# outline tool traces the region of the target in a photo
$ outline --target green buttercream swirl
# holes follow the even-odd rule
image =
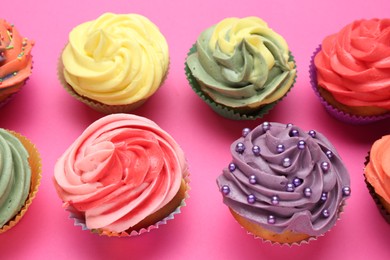
[[[13,135],[6,130],[0,128],[0,227],[1,227],[14,217],[21,209],[27,199],[29,192],[31,177],[31,172],[28,161],[28,153],[20,141]]]
[[[196,42],[196,51],[187,57],[187,64],[192,74],[200,85],[202,91],[217,103],[234,108],[246,107],[255,108],[274,102],[285,95],[293,83],[296,75],[295,63],[290,60],[289,50],[287,44],[283,38],[268,27],[266,23],[257,17],[248,17],[243,19],[231,18],[226,20],[203,31]]]

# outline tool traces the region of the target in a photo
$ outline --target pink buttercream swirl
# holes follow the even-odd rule
[[[89,126],[58,160],[55,166],[54,182],[59,195],[64,202],[64,207],[71,207],[84,214],[87,228],[92,229],[101,229],[116,232],[122,232],[137,224],[146,217],[160,209],[173,199],[179,189],[187,167],[183,152],[173,138],[156,124],[148,119],[134,115],[124,114],[114,114],[99,119]]]
[[[319,85],[331,92],[335,99],[341,103],[350,106],[364,106],[384,108],[390,111],[390,19],[373,19],[369,20],[358,20],[346,26],[339,32],[325,38],[322,43],[321,50],[316,56],[314,61],[317,71],[318,86]]]

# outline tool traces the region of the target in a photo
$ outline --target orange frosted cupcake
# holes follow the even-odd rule
[[[101,235],[114,236],[128,236],[137,235],[163,224],[179,212],[184,203],[189,188],[187,164],[183,152],[173,138],[152,121],[143,117],[127,114],[111,114],[96,121],[87,128],[64,153],[56,163],[54,174],[54,183],[59,196],[62,200],[65,208],[70,211],[76,225],[81,225],[83,229],[90,230]]]
[[[368,158],[367,156],[366,166],[364,170],[364,174],[366,183],[371,195],[376,203],[380,211],[388,223],[390,223],[390,135],[387,135],[374,142],[373,147],[372,145]]]
[[[41,175],[41,161],[39,153],[33,144],[26,138],[18,133],[0,128],[0,199],[0,233],[6,232],[17,224],[24,215],[34,199],[40,183]]]
[[[324,38],[319,49],[314,53],[311,66],[311,79],[313,88],[323,104],[330,114],[342,121],[359,124],[390,118],[390,63],[388,58],[390,54],[390,19],[374,19],[366,20],[365,19],[355,21],[345,26],[338,32]]]
[[[32,72],[32,61],[31,50],[35,42],[22,36],[15,27],[3,19],[0,19],[0,107],[6,103],[13,94],[17,93],[31,74]]]

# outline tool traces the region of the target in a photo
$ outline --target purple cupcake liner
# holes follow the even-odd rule
[[[368,124],[390,118],[390,113],[385,114],[376,116],[363,116],[353,115],[340,110],[334,107],[330,104],[323,98],[319,92],[317,82],[317,74],[316,69],[314,63],[314,59],[316,55],[321,49],[321,45],[318,46],[314,52],[310,59],[309,72],[310,81],[312,88],[326,110],[329,114],[338,120],[346,123],[358,125]]]

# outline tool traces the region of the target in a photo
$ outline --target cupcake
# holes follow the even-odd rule
[[[268,27],[267,23],[256,17],[248,17],[244,18],[229,18],[225,19],[202,32],[193,46],[190,50],[186,59],[185,67],[187,78],[193,90],[217,113],[227,118],[234,119],[255,119],[263,116],[279,101],[286,95],[295,82],[296,74],[295,63],[285,39]]]
[[[372,19],[370,20],[358,20],[347,25],[340,31],[325,38],[320,46],[313,55],[310,70],[312,87],[329,113],[338,119],[345,122],[359,124],[364,123],[368,123],[388,118],[390,118],[390,62],[388,57],[390,56],[390,19]]]
[[[345,204],[345,200],[351,195],[350,178],[348,172],[335,148],[322,134],[313,130],[306,133],[295,125],[265,122],[251,130],[244,128],[242,136],[231,144],[232,161],[217,179],[218,186],[223,196],[223,201],[239,224],[251,234],[267,242],[290,245],[305,243],[322,235],[333,227],[339,218]]]
[[[65,208],[70,211],[76,225],[80,225],[85,229],[101,235],[114,236],[131,236],[143,233],[159,226],[179,213],[187,196],[188,186],[188,173],[187,164],[182,150],[172,137],[149,119],[129,114],[118,113],[106,116],[92,123],[75,141],[57,161],[54,171],[54,184],[58,194],[62,201]]]
[[[74,97],[98,111],[105,113],[128,112],[137,108],[156,92],[163,82],[168,72],[169,62],[168,46],[166,40],[157,27],[146,17],[136,14],[121,14],[105,13],[95,20],[83,23],[72,30],[69,35],[69,40],[62,52],[58,66],[59,79],[67,91]]]
[[[14,94],[18,92],[32,73],[32,60],[31,51],[34,44],[34,41],[28,39],[22,36],[21,35],[14,25],[10,24],[3,19],[0,19],[0,107],[4,105],[10,98]]]
[[[0,128],[0,202],[0,233],[4,233],[16,225],[22,218],[27,211],[37,193],[41,177],[41,161],[40,156],[35,146],[26,138],[18,133]]]
[[[365,181],[369,191],[374,200],[383,216],[390,225],[390,135],[385,135],[380,139],[374,142],[372,146],[366,161],[364,171]]]

